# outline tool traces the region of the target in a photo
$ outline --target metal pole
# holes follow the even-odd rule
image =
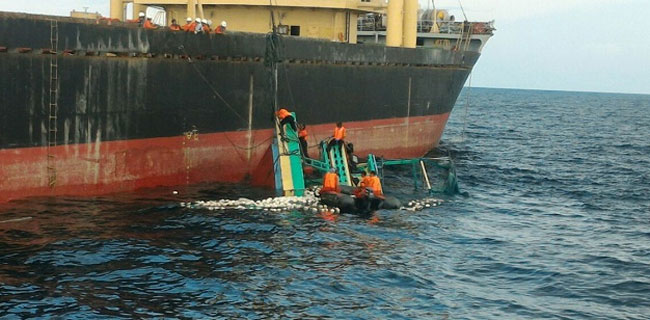
[[[420,160],[420,165],[422,169],[422,173],[424,177],[427,187],[429,190],[431,189],[431,185],[429,180],[428,173],[425,166],[424,161]]]

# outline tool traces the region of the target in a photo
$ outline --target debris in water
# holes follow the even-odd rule
[[[340,208],[332,207],[320,203],[318,195],[318,188],[313,188],[306,190],[304,196],[293,196],[271,197],[259,200],[254,200],[246,198],[213,200],[190,202],[181,202],[179,206],[194,209],[206,209],[211,211],[230,210],[260,210],[270,212],[300,211],[308,213],[316,213],[323,212],[340,213]],[[420,211],[424,209],[438,206],[444,201],[436,198],[423,198],[425,199],[412,200],[405,206],[399,209],[409,211]]]

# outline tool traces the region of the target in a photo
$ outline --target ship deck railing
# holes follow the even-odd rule
[[[495,29],[493,21],[487,22],[468,22],[446,21],[435,21],[438,25],[439,31],[438,33],[449,34],[459,34],[463,33],[463,28],[473,30],[472,34],[492,34]],[[363,17],[358,19],[357,28],[358,31],[375,31],[386,32],[386,26],[381,26],[381,20],[376,19],[373,17]],[[434,24],[434,20],[419,20],[417,23],[417,33],[430,33]]]

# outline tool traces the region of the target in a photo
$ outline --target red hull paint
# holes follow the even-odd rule
[[[73,195],[86,196],[128,191],[147,187],[183,185],[204,182],[239,182],[252,175],[252,183],[269,185],[273,178],[271,160],[268,155],[272,129],[260,130],[200,134],[196,137],[179,136],[175,137],[116,141],[69,145],[53,147],[50,152],[55,156],[57,183],[53,189],[48,186],[47,147],[8,149],[0,150],[0,203],[31,196]],[[449,116],[447,112],[440,115],[376,120],[359,122],[348,122],[344,124],[347,129],[347,140],[354,143],[356,155],[364,155],[370,152],[390,158],[401,158],[421,156],[438,144]],[[315,146],[317,142],[332,135],[334,124],[308,126],[310,146]],[[317,149],[310,147],[310,152],[316,155]]]

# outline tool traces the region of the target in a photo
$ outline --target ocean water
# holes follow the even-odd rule
[[[459,99],[442,141],[442,151],[454,157],[462,194],[446,198],[442,206],[421,211],[379,211],[369,216],[221,211],[181,208],[180,201],[246,197],[257,199],[268,196],[269,191],[230,185],[202,185],[180,188],[177,196],[165,188],[95,198],[29,199],[0,207],[0,318],[10,319],[58,317],[68,319],[141,318],[228,318],[475,319],[650,319],[650,96],[584,93],[483,89],[472,88],[467,107],[467,89]],[[424,196],[400,181],[400,172],[395,172],[393,191],[404,197]]]

